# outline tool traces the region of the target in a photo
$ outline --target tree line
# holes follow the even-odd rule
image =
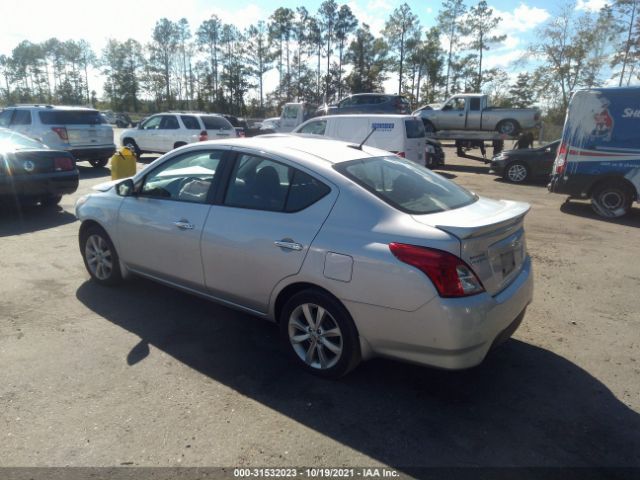
[[[296,100],[319,104],[335,101],[351,93],[383,91],[383,83],[397,74],[397,91],[407,96],[414,106],[439,101],[454,93],[481,91],[490,94],[496,104],[524,107],[539,104],[562,115],[573,90],[606,84],[629,85],[640,79],[640,0],[616,0],[595,13],[577,11],[574,4],[566,4],[537,30],[535,39],[515,66],[527,71],[514,79],[502,68],[486,68],[486,51],[497,48],[506,38],[499,33],[502,20],[484,0],[469,6],[462,0],[444,0],[433,27],[425,28],[406,3],[393,10],[378,37],[366,23],[360,23],[348,5],[325,0],[315,13],[303,8],[278,8],[267,18],[243,30],[220,20],[215,14],[193,29],[185,17],[176,21],[164,18],[157,21],[148,42],[110,39],[102,52],[95,53],[86,41],[50,39],[39,44],[24,40],[8,55],[0,55],[0,104],[35,103],[108,105],[113,110],[145,113],[173,109],[200,110],[261,116],[278,111],[283,103]],[[105,80],[102,99],[90,87],[89,69],[98,69]],[[277,71],[278,85],[271,91],[265,91],[265,74]]]

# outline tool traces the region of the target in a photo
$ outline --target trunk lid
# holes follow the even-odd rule
[[[421,215],[413,215],[414,219],[420,223],[442,230],[458,238],[460,242],[460,256],[474,271],[489,294],[496,295],[510,284],[518,275],[526,258],[526,243],[523,226],[525,214],[531,209],[528,203],[480,198],[479,200],[465,207],[433,214]]]
[[[63,158],[66,162],[65,166],[70,165],[72,171],[75,167],[75,161],[71,155],[65,152],[42,150],[22,150],[11,153],[5,153],[5,162],[0,162],[0,173],[5,174],[11,173],[13,175],[26,175],[59,172],[61,163],[55,161]]]

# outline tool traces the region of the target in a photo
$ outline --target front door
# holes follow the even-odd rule
[[[200,240],[206,220],[210,212],[212,196],[215,188],[214,184],[224,150],[198,150],[182,154],[168,160],[152,170],[145,178],[136,195],[124,198],[119,212],[118,225],[118,248],[123,261],[132,269],[189,287],[201,289],[204,284],[200,247]]]
[[[157,115],[151,117],[145,121],[135,135],[136,142],[139,148],[144,151],[157,151],[157,145],[158,130],[163,117]]]
[[[438,118],[436,128],[443,130],[461,130],[465,128],[465,124],[466,112],[465,107],[466,105],[465,98],[461,97],[454,97],[444,105],[436,118]]]
[[[211,294],[225,300],[263,313],[267,312],[271,294],[275,286],[283,279],[297,273],[301,267],[310,245],[330,211],[337,197],[336,191],[310,174],[279,161],[247,152],[238,154],[222,204],[213,206],[206,223],[202,238],[202,255],[206,285]]]

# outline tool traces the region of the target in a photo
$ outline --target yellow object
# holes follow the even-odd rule
[[[111,176],[112,180],[116,180],[124,178],[130,177],[136,174],[136,158],[133,152],[128,147],[122,147],[110,158],[111,166]]]

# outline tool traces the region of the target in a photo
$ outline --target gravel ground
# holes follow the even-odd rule
[[[534,261],[536,292],[523,324],[510,342],[492,353],[480,367],[465,372],[446,372],[379,359],[367,362],[341,381],[327,381],[310,376],[293,367],[279,346],[274,325],[138,278],[112,290],[89,282],[78,249],[73,203],[93,185],[108,179],[109,170],[81,166],[81,186],[76,194],[64,197],[60,209],[0,213],[0,366],[0,466],[370,466],[640,466],[640,208],[621,221],[602,221],[593,215],[587,203],[562,204],[564,197],[548,194],[543,184],[510,185],[489,174],[482,162],[456,158],[453,149],[446,149],[448,166],[440,173],[484,196],[528,201],[533,207],[526,221],[528,247]]]

